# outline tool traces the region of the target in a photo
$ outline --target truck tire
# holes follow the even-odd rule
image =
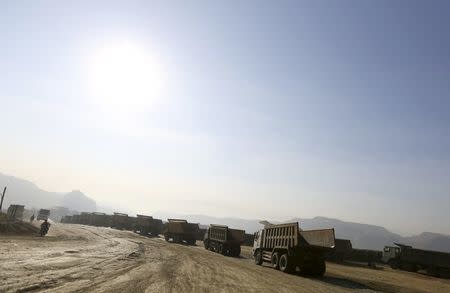
[[[166,242],[169,242],[169,235],[164,235],[164,238]]]
[[[409,272],[417,272],[418,269],[416,265],[411,263],[401,263],[401,269]]]
[[[323,259],[317,259],[315,263],[313,271],[313,275],[317,277],[323,277],[324,273],[325,275],[326,267],[325,260]]]
[[[273,268],[278,270],[280,268],[279,265],[279,254],[280,253],[276,252],[272,254],[271,260],[271,264]]]
[[[279,267],[282,272],[288,273],[292,273],[295,267],[293,264],[294,263],[293,259],[288,256],[287,253],[285,253],[280,257],[279,262]]]
[[[428,267],[426,270],[427,274],[431,275],[435,277],[440,277],[439,270],[437,267]]]
[[[397,261],[392,259],[388,261],[389,266],[393,269],[398,269],[399,267],[399,265]]]
[[[225,244],[223,244],[222,249],[222,255],[227,256],[231,255],[230,254],[230,248]]]
[[[203,244],[204,242],[204,245],[205,249],[208,250],[209,248],[209,242],[206,238],[206,240],[204,240]]]
[[[239,246],[237,246],[234,251],[235,252],[234,255],[235,257],[239,257],[241,253],[241,247]]]
[[[262,265],[263,261],[262,254],[261,250],[257,250],[255,253],[254,260],[256,265]]]
[[[317,277],[321,277],[324,275],[326,268],[325,262],[323,258],[315,258],[305,263],[303,263],[300,268],[302,274]]]

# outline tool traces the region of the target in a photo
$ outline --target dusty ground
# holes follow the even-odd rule
[[[328,264],[326,276],[320,279],[307,278],[299,275],[287,275],[269,268],[254,265],[249,256],[249,248],[243,248],[243,257],[238,259],[223,256],[207,251],[201,246],[192,247],[167,243],[159,238],[144,238],[129,232],[103,228],[65,224],[53,224],[48,235],[44,238],[28,236],[0,236],[0,292],[36,291],[79,292],[224,292],[362,292],[450,292],[450,280],[443,280],[419,274],[395,271],[388,268],[372,269],[356,266]]]

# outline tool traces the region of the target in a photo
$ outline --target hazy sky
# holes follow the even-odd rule
[[[122,209],[151,213],[158,210],[249,218],[283,219],[318,215],[382,225],[397,232],[408,233],[427,231],[450,233],[450,1],[335,1],[178,1],[0,1],[0,91],[1,113],[0,172],[25,178],[50,191],[81,190],[96,200]]]

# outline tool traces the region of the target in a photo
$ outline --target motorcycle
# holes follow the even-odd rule
[[[47,234],[50,226],[50,225],[51,224],[46,221],[41,224],[40,232],[40,236],[43,237]]]

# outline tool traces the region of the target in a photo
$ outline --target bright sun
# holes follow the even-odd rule
[[[147,107],[153,103],[162,93],[164,77],[162,69],[159,65],[145,49],[130,43],[125,43],[116,45],[106,46],[96,52],[90,63],[89,78],[89,82],[92,96],[95,104],[107,110],[121,110],[119,111],[138,110]]]

